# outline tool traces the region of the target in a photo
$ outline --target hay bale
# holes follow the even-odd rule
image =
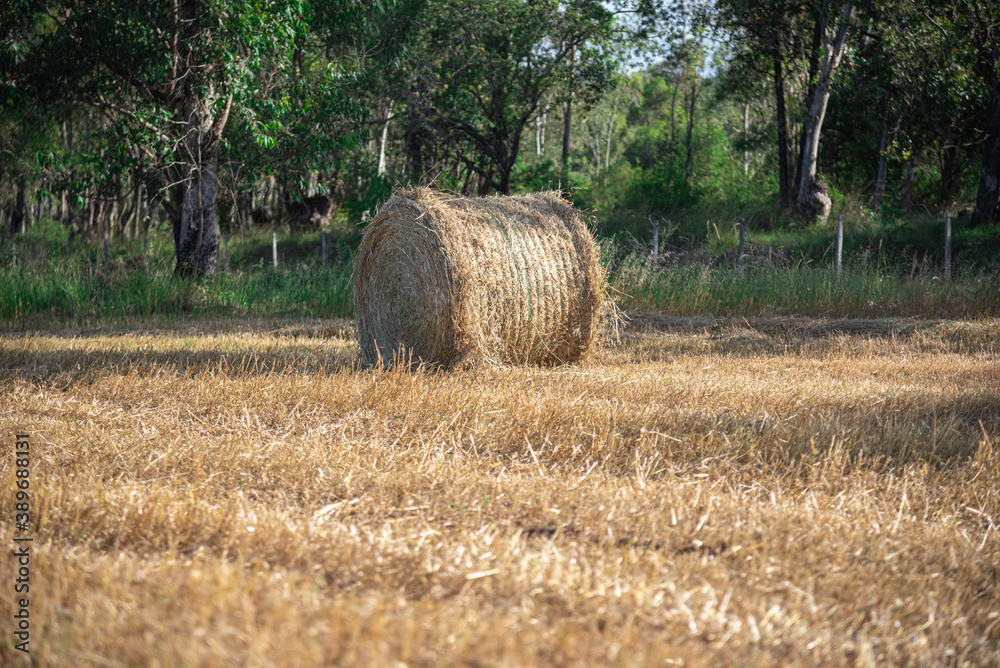
[[[401,356],[446,367],[479,363],[552,365],[577,361],[586,354],[594,340],[605,304],[605,277],[595,243],[577,211],[556,193],[538,193],[526,196],[466,198],[424,188],[397,191],[378,212],[365,231],[356,257],[353,277],[358,336],[365,364],[391,363]]]

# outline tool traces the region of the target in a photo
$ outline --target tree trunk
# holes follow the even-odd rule
[[[36,222],[42,219],[43,213],[42,205],[43,203],[40,189],[35,189],[35,203],[33,207],[34,211],[30,219]],[[44,187],[44,182],[41,186]]]
[[[477,189],[477,194],[480,196],[488,196],[492,190],[491,179],[487,174],[480,174],[479,177]],[[492,168],[487,168],[488,170]]]
[[[744,176],[748,177],[749,165],[748,137],[749,133],[749,99],[747,99],[744,106],[743,121],[744,138],[743,165]]]
[[[94,193],[92,191],[84,195],[90,194],[90,197],[86,199],[85,208],[86,221],[84,230],[88,236],[93,230],[95,226],[95,220],[97,204],[93,197]]]
[[[24,176],[22,174],[17,181],[17,187],[15,203],[11,218],[11,229],[13,233],[18,233],[22,234],[26,232],[27,222],[27,210],[25,204],[25,195],[26,185]]]
[[[106,266],[110,258],[108,247],[107,227],[108,207],[106,196],[104,193],[99,193],[100,198],[96,214],[96,221],[99,239],[102,247],[98,252],[98,269],[100,270],[102,263]]]
[[[674,161],[676,142],[676,102],[681,82],[681,77],[679,73],[676,82],[675,80],[671,98],[671,120],[670,149],[671,155],[670,154],[671,173]]]
[[[218,251],[221,238],[217,210],[218,184],[218,141],[228,117],[230,98],[226,108],[217,119],[213,119],[210,105],[195,95],[189,95],[184,100],[185,133],[183,143],[185,178],[180,185],[181,193],[179,214],[174,221],[178,224],[175,274],[200,278],[213,276],[216,272]]]
[[[546,109],[542,114],[540,139],[541,141],[541,150],[544,154],[545,146],[545,138],[547,122],[547,106]]]
[[[884,89],[884,100],[883,117],[879,148],[879,154],[877,173],[875,188],[873,199],[873,206],[875,210],[880,210],[882,206],[886,183],[887,162],[886,151],[888,132],[888,102],[889,96],[888,89]]]
[[[142,184],[136,178],[134,189],[135,194],[133,200],[132,205],[125,210],[121,217],[122,225],[121,230],[123,237],[130,239],[138,237],[138,221],[140,213],[142,198]]]
[[[605,151],[605,172],[608,171],[610,163],[610,154],[615,115],[615,105],[612,105],[608,126]]]
[[[940,137],[938,145],[940,175],[939,188],[939,205],[943,207],[950,207],[954,200],[954,196],[963,172],[959,158],[959,148],[956,137]]]
[[[824,14],[815,16],[813,39],[809,54],[809,67],[803,85],[802,111],[804,120],[812,104],[816,93],[816,83],[818,78],[820,62],[820,49],[825,43],[827,20]],[[806,143],[807,139],[803,120],[803,127],[796,134],[793,141],[798,146],[798,151],[795,161],[795,173],[791,187],[791,198],[798,201],[802,177],[803,165],[802,159],[807,149]],[[805,56],[804,50],[802,54],[803,60]],[[818,10],[823,12],[823,7]],[[799,43],[804,48],[804,44]]]
[[[132,238],[138,239],[140,235],[140,224],[144,217],[144,206],[145,202],[144,197],[144,183],[140,182],[137,188],[135,217],[133,223]]]
[[[489,170],[491,174],[491,180],[494,182],[497,192],[502,195],[510,195],[510,177],[512,164],[510,167],[505,165],[495,171],[492,169]],[[490,194],[488,189],[485,194]]]
[[[536,115],[535,119],[536,131],[536,157],[540,157],[542,154],[541,133],[542,131],[542,116],[540,113]]]
[[[107,228],[108,230],[108,236],[109,240],[113,241],[115,237],[115,232],[118,226],[118,218],[119,204],[116,198],[112,204],[109,215]]]
[[[912,198],[911,194],[913,177],[915,165],[915,159],[914,154],[911,150],[906,166],[905,178],[903,190],[900,201],[900,209],[903,211],[909,211],[912,204]]]
[[[461,191],[462,196],[470,197],[473,193],[473,181],[476,174],[471,167],[468,167]]]
[[[782,57],[780,47],[780,35],[776,35],[772,53],[774,76],[774,91],[775,95],[779,168],[779,192],[780,208],[787,209],[791,204],[791,195],[788,154],[788,129],[785,103],[784,80],[782,68]]]
[[[563,189],[568,191],[569,185],[569,173],[571,138],[572,99],[568,97],[564,104],[564,120],[562,154],[561,161],[562,171]]]
[[[983,224],[995,222],[999,218],[998,200],[1000,177],[1000,76],[997,76],[997,63],[1000,58],[1000,45],[994,45],[986,66],[980,68],[984,74],[990,94],[989,119],[987,127],[987,138],[984,144],[983,155],[976,205],[969,224],[973,228]]]
[[[695,118],[696,103],[698,94],[698,81],[696,76],[692,81],[688,114],[688,124],[686,140],[686,157],[684,177],[685,182],[688,181],[691,173],[693,154],[693,129]]]
[[[585,117],[584,122],[584,127],[588,134],[588,136],[593,138],[593,151],[595,159],[596,171],[597,175],[600,175],[601,169],[601,133],[600,128],[596,120],[594,122],[594,127],[592,135],[590,133],[589,123]]]
[[[423,175],[424,170],[421,129],[421,120],[417,112],[413,111],[410,115],[409,122],[409,127],[406,136],[406,151],[408,167],[411,182],[415,184],[419,184]]]
[[[66,124],[67,152],[68,164],[74,165],[74,123],[73,102],[70,101],[68,107],[68,119]],[[67,225],[71,231],[75,229],[76,221],[76,198],[72,196],[68,197],[67,212]],[[71,167],[69,177],[72,183],[75,179],[75,173]]]
[[[46,191],[44,200],[40,203],[38,220],[44,219],[52,219],[52,200],[51,195],[48,191],[52,185],[46,181],[43,184],[43,190]]]
[[[808,218],[815,218],[815,188],[819,147],[823,122],[831,91],[832,78],[844,54],[847,36],[854,7],[853,3],[848,1],[832,42],[825,28],[822,32],[822,39],[825,53],[819,70],[815,88],[810,105],[803,122],[804,150],[801,161],[801,178],[798,184],[798,202],[803,213]]]
[[[386,149],[388,125],[392,117],[392,103],[390,102],[387,108],[386,117],[382,127],[379,148],[379,159],[377,173],[379,176],[383,176],[386,171]]]

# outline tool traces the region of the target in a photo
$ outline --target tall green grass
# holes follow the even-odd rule
[[[31,260],[21,257],[0,267],[0,324],[16,328],[42,326],[55,323],[82,324],[126,322],[136,319],[182,317],[190,314],[224,317],[240,316],[349,317],[354,316],[349,261],[322,267],[318,261],[287,262],[276,269],[267,264],[246,264],[204,282],[175,277],[168,254],[151,254],[148,267],[137,257],[124,255],[98,266],[96,251],[69,257],[53,257]],[[815,317],[906,317],[959,319],[1000,317],[1000,272],[960,272],[949,281],[924,270],[912,278],[867,260],[846,268],[840,280],[831,267],[801,263],[793,268],[775,269],[760,265],[743,269],[690,264],[652,271],[643,253],[607,254],[610,282],[622,308],[685,315],[753,316],[764,315],[797,315]]]
[[[41,270],[34,267],[8,267],[0,270],[0,320],[16,326],[48,321],[85,322],[113,322],[142,317],[192,314],[277,316],[290,315],[326,318],[353,316],[353,298],[350,286],[350,268],[346,266],[240,270],[221,274],[215,279],[198,282],[178,277],[168,270],[135,268],[96,272],[65,265],[57,265]]]
[[[144,257],[142,241],[120,239],[111,244],[107,259],[99,243],[72,242],[39,225],[43,233],[0,239],[5,261],[0,267],[0,323],[20,327],[59,323],[119,323],[153,317],[169,318],[190,315],[233,316],[294,316],[328,318],[353,316],[353,297],[350,285],[351,268],[348,254],[331,238],[331,262],[325,269],[321,264],[319,232],[282,238],[279,242],[280,267],[271,266],[271,230],[256,230],[242,238],[233,238],[228,245],[230,270],[224,270],[212,279],[197,281],[174,276],[172,238],[161,230],[149,236],[148,253]]]
[[[846,269],[839,279],[834,268],[827,266],[800,265],[789,269],[715,267],[692,265],[669,267],[654,271],[648,268],[648,258],[632,254],[610,272],[610,282],[625,309],[660,311],[678,315],[733,315],[737,316],[786,315],[840,318],[844,317],[867,318],[900,317],[964,319],[1000,316],[1000,272],[984,272],[959,274],[949,280],[925,274],[912,279],[878,266]]]

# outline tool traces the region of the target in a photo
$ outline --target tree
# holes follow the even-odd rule
[[[987,98],[985,113],[985,133],[976,205],[969,223],[972,228],[1000,220],[1000,209],[997,204],[1000,193],[1000,9],[995,2],[976,0],[965,0],[956,4],[953,21],[956,36],[952,41],[955,49],[967,48],[972,61],[972,71],[980,81]]]
[[[802,37],[796,34],[797,27],[801,25],[804,9],[801,2],[794,0],[719,0],[719,28],[730,36],[730,47],[734,55],[731,67],[746,75],[742,80],[744,86],[752,85],[755,72],[762,78],[766,76],[770,78],[774,101],[778,164],[779,204],[782,209],[789,208],[798,189],[793,183],[789,145],[791,122],[786,105],[787,73],[794,64],[795,43],[799,43],[803,50]],[[798,173],[801,180],[801,150]],[[811,79],[816,72],[810,72]]]
[[[829,212],[829,198],[819,185],[816,178],[821,132],[830,96],[833,78],[845,52],[848,34],[855,8],[854,2],[839,3],[827,1],[815,8],[816,33],[818,45],[814,43],[812,55],[819,61],[815,77],[810,82],[810,90],[806,98],[800,170],[800,179],[796,185],[798,206],[805,216],[810,219],[819,218],[824,221]]]
[[[106,133],[116,137],[119,153],[131,157],[137,167],[156,174],[159,191],[171,193],[163,202],[173,222],[177,274],[202,277],[214,274],[220,238],[218,216],[220,151],[226,146],[225,133],[233,123],[256,145],[272,149],[283,130],[282,122],[294,112],[288,89],[301,80],[302,46],[311,37],[310,28],[330,12],[322,2],[315,6],[293,0],[173,0],[161,3],[136,3],[123,0],[110,0],[97,4],[80,0],[22,2],[20,18],[15,28],[16,58],[2,58],[5,103],[22,104],[31,99],[45,106],[71,99],[99,110],[107,120]],[[330,62],[311,83],[336,91],[344,69],[340,63]],[[350,9],[362,6],[361,0],[333,3],[338,16],[351,15]]]
[[[510,193],[510,176],[518,157],[524,130],[537,113],[543,98],[553,105],[566,104],[565,118],[569,119],[573,99],[589,104],[611,86],[618,55],[613,40],[626,32],[622,14],[641,14],[646,2],[619,3],[612,7],[594,0],[527,2],[520,0],[489,0],[471,4],[454,0],[436,0],[428,3],[421,15],[407,63],[410,78],[399,90],[414,117],[411,128],[428,127],[469,170],[480,177],[480,193]],[[411,152],[421,136],[412,137]]]

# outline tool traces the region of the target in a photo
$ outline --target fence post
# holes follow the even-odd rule
[[[744,265],[745,245],[745,218],[741,217],[739,220],[739,234],[738,257],[737,261],[739,266]]]
[[[327,237],[326,232],[324,229],[321,234],[322,242],[322,264],[323,268],[327,267],[328,258],[327,243]]]
[[[950,279],[951,275],[951,240],[952,236],[951,229],[951,212],[946,212],[945,233],[945,264],[944,275],[945,279]]]
[[[272,251],[273,267],[276,269],[278,266],[278,260],[277,247],[276,232],[272,232]]]
[[[148,237],[144,236],[143,241],[143,263],[145,267],[148,267]]]
[[[843,240],[843,214],[838,215],[837,228],[836,257],[836,265],[837,279],[840,280],[842,273],[842,262]]]
[[[228,272],[230,268],[230,258],[228,250],[228,235],[223,235],[223,244],[224,254],[223,269]]]
[[[652,269],[655,271],[658,267],[658,257],[659,235],[659,221],[653,221],[653,240],[651,257],[652,263]]]
[[[104,261],[106,265],[110,263],[110,258],[108,241],[106,235],[103,240]]]

